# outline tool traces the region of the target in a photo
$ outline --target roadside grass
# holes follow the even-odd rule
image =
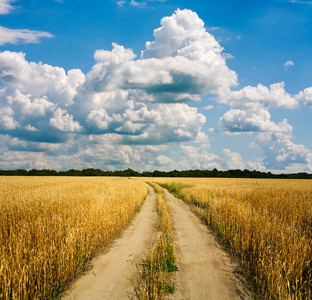
[[[153,187],[157,194],[157,208],[160,219],[159,223],[160,235],[158,242],[155,248],[150,250],[150,252],[137,264],[138,268],[138,273],[133,282],[134,288],[133,299],[150,300],[164,299],[165,295],[175,292],[176,287],[171,277],[172,273],[178,271],[176,264],[174,241],[172,235],[172,227],[169,207],[163,189],[158,185],[154,183],[148,183]]]
[[[258,181],[254,180],[206,179],[200,180],[188,179],[176,181],[157,180],[159,184],[172,192],[187,203],[197,207],[196,211],[206,223],[216,234],[229,251],[241,261],[244,275],[255,295],[255,299],[268,299],[295,300],[312,299],[312,241],[311,237],[312,227],[312,187],[309,181],[269,180]]]

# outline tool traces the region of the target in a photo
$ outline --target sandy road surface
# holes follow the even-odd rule
[[[233,267],[227,255],[220,247],[213,236],[208,230],[191,211],[190,207],[181,200],[176,198],[165,190],[170,207],[175,228],[175,235],[177,247],[177,263],[179,270],[176,274],[177,292],[169,299],[187,299],[196,300],[200,299],[211,300],[250,299],[244,291],[238,280],[233,273]]]
[[[132,287],[129,278],[136,272],[136,268],[135,264],[131,262],[135,256],[145,253],[149,246],[156,238],[157,233],[156,228],[158,220],[158,216],[156,210],[155,193],[153,189],[149,187],[150,193],[142,206],[141,211],[137,214],[132,223],[125,231],[121,238],[117,239],[114,244],[107,253],[97,257],[92,262],[93,267],[84,275],[74,282],[70,288],[61,299],[66,300],[87,300],[108,299],[112,300],[117,299],[128,299],[128,292],[132,292]]]

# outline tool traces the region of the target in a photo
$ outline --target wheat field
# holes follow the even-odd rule
[[[243,265],[243,272],[255,294],[262,299],[312,299],[312,191],[312,182],[308,180],[226,179],[159,179],[155,181],[160,183],[188,203],[196,207],[197,212],[214,231],[232,254],[239,258]]]
[[[95,177],[0,177],[0,299],[49,299],[54,298],[67,286],[69,282],[86,268],[88,262],[99,250],[103,250],[121,231],[138,210],[147,194],[147,187],[143,182],[126,179]]]
[[[109,245],[129,222],[142,203],[147,194],[146,184],[141,180],[98,177],[0,177],[0,299],[53,299],[62,292],[69,282],[84,270],[92,257]],[[195,207],[197,212],[214,231],[224,246],[242,263],[242,271],[256,297],[260,299],[312,299],[312,182],[308,180],[230,179],[150,178],[149,180],[159,183]]]

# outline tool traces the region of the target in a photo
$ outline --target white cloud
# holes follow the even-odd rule
[[[36,31],[25,29],[11,29],[0,26],[0,45],[3,45],[7,43],[13,44],[26,43],[39,43],[41,37],[42,38],[49,38],[53,37],[53,35],[47,32],[40,31]]]
[[[310,106],[308,107],[312,106],[312,87],[309,87],[302,91],[297,94],[296,97],[297,99],[302,101],[305,106]]]
[[[33,117],[38,116],[45,116],[47,111],[53,111],[54,109],[54,105],[52,102],[48,101],[46,97],[31,99],[31,94],[26,94],[28,95],[23,94],[18,90],[17,90],[11,95],[7,96],[7,102],[14,110],[18,115],[29,115]]]
[[[11,29],[0,26],[0,45],[8,44],[35,43],[39,43],[41,38],[50,38],[54,36],[47,32],[42,31],[38,31],[26,29]],[[9,13],[16,8],[10,4],[17,0],[0,0],[0,15],[10,14]],[[63,0],[61,0],[54,0],[59,2]]]
[[[209,146],[205,145],[203,145],[197,148],[192,146],[188,146],[182,145],[180,147],[185,157],[185,161],[184,163],[185,169],[212,169],[214,168],[221,169],[221,165],[219,161],[219,157],[217,155],[210,153],[206,151]]]
[[[288,60],[288,61],[284,63],[285,70],[287,70],[290,66],[294,66],[294,62],[292,60]]]
[[[286,120],[278,124],[276,124],[270,120],[271,116],[267,109],[260,107],[256,108],[258,109],[248,110],[244,110],[232,109],[226,112],[220,119],[219,123],[219,127],[224,131],[228,133],[236,133],[264,132],[262,131],[271,132],[289,132],[288,124]]]
[[[159,155],[161,156],[156,157],[155,162],[156,160],[157,165],[162,166],[174,165],[176,163],[173,160],[164,155]]]
[[[204,109],[205,110],[210,110],[214,109],[214,106],[212,105],[207,105],[209,106],[205,106]]]
[[[29,131],[38,131],[38,129],[37,129],[33,126],[32,126],[29,124],[25,126],[25,129]]]
[[[136,57],[132,50],[113,43],[112,50],[96,50],[94,54],[95,64],[89,73],[84,74],[76,68],[67,72],[62,68],[41,63],[27,62],[25,54],[6,51],[0,53],[0,79],[3,84],[0,95],[0,167],[15,166],[19,161],[19,167],[45,167],[58,169],[96,167],[108,169],[131,167],[140,171],[154,169],[160,166],[165,170],[198,168],[203,169],[231,169],[255,166],[275,166],[309,163],[310,155],[307,149],[290,141],[292,128],[285,120],[277,124],[271,120],[269,108],[297,108],[300,101],[308,107],[312,102],[311,87],[294,96],[287,93],[283,82],[266,87],[260,84],[256,87],[248,86],[236,91],[230,91],[237,83],[237,74],[227,67],[223,49],[213,36],[206,31],[203,22],[196,13],[189,10],[177,10],[172,16],[163,18],[160,27],[154,31],[154,41],[148,42],[140,57]],[[215,101],[233,107],[220,118],[219,125],[221,130],[230,133],[260,132],[252,146],[264,148],[264,162],[244,163],[239,153],[225,149],[218,155],[209,152],[208,138],[203,129],[207,118],[195,108],[188,105],[186,101],[201,101],[201,97],[207,94],[216,94]],[[28,38],[15,37],[17,42],[26,42]],[[207,105],[203,110],[213,109],[214,105]],[[202,146],[194,146],[197,142]]]
[[[299,4],[303,4],[312,5],[312,1],[308,1],[294,0],[288,0],[288,2],[293,3]]]
[[[122,0],[119,1],[117,1],[117,5],[121,7],[128,1]]]
[[[15,52],[5,51],[0,53],[0,79],[5,85],[7,94],[14,92],[17,88],[22,93],[28,95],[30,94],[32,98],[40,98],[45,96],[49,99],[53,99],[54,103],[66,106],[67,105],[71,104],[73,98],[76,93],[77,88],[84,82],[85,76],[79,69],[71,70],[66,74],[65,70],[62,68],[40,63],[28,62],[25,58],[25,54],[21,52],[17,53]]]
[[[222,55],[222,58],[227,59],[233,59],[234,57],[234,56],[228,53],[222,53],[221,57]]]
[[[110,122],[114,119],[110,117],[105,110],[106,109],[101,109],[99,110],[92,110],[91,112],[87,117],[87,124],[88,122],[91,126],[93,125],[99,129],[101,130],[105,130],[109,128]]]
[[[210,145],[208,144],[204,144],[199,147],[188,146],[182,145],[180,146],[182,151],[185,156],[186,161],[184,161],[184,166],[188,169],[192,168],[195,169],[210,169],[217,168],[218,170],[239,169],[244,169],[245,165],[242,160],[241,156],[237,152],[233,152],[228,149],[223,149],[220,156],[208,152]]]
[[[73,116],[69,115],[67,111],[60,108],[58,108],[54,113],[52,118],[50,120],[50,124],[61,131],[68,132],[78,132],[82,130],[82,128],[79,123],[79,122],[73,120]]]
[[[145,2],[138,2],[134,0],[131,0],[130,3],[131,6],[138,7],[145,7],[147,3]]]
[[[223,149],[220,157],[222,168],[222,169],[226,170],[233,169],[245,169],[245,164],[244,164],[240,155],[238,152],[233,152],[229,149]]]
[[[129,2],[125,0],[120,0],[116,2],[118,6],[122,7],[127,3],[131,6],[139,8],[145,8],[150,7],[150,3],[153,2],[165,2],[168,0],[146,0],[149,2],[144,1],[140,1],[130,0],[130,2]]]
[[[287,168],[292,168],[295,164],[297,168],[295,172],[303,171],[312,172],[312,152],[303,145],[297,145],[290,141],[291,135],[291,130],[288,134],[278,133],[260,133],[255,140],[252,145],[252,147],[258,147],[262,149],[264,157],[264,162],[268,169],[276,170],[279,172]]]
[[[207,28],[209,32],[210,31],[217,30],[221,28],[217,26],[215,27],[209,27]]]
[[[283,81],[279,83],[271,84],[269,88],[259,83],[257,87],[247,86],[240,90],[234,91],[226,92],[220,95],[220,102],[231,106],[243,108],[248,109],[256,107],[261,103],[270,106],[268,107],[293,109],[298,107],[298,103],[297,99],[285,91],[285,85]]]
[[[18,128],[19,124],[14,118],[14,112],[12,108],[10,107],[1,107],[0,114],[0,129],[9,130],[13,130],[17,128]]]
[[[163,18],[161,22],[162,27],[154,30],[155,41],[146,43],[146,50],[142,52],[141,57],[151,62],[162,62],[170,67],[169,71],[177,91],[181,91],[187,88],[195,94],[217,93],[224,89],[228,90],[232,86],[236,85],[237,81],[236,73],[229,69],[226,65],[225,59],[221,55],[223,49],[213,36],[206,31],[202,20],[193,12],[189,10],[178,10],[172,16]]]
[[[192,100],[200,100],[200,94],[217,93],[236,84],[236,73],[227,68],[225,60],[220,53],[224,50],[216,41],[213,36],[206,32],[201,21],[195,13],[187,10],[182,11],[178,10],[174,15],[162,20],[162,27],[154,31],[155,41],[146,43],[146,50],[142,51],[141,59],[134,60],[135,56],[131,50],[113,43],[113,51],[97,50],[94,56],[97,62],[87,76],[87,83],[88,89],[92,88],[98,92],[117,89],[140,90],[146,94],[150,101],[159,102],[178,102]]]
[[[9,3],[12,3],[16,1],[14,0],[0,0],[0,15],[4,15],[9,13],[15,8]]]
[[[254,170],[262,172],[266,172],[268,171],[264,163],[262,162],[256,162],[254,161],[250,162],[250,161],[246,163],[246,168],[250,170]]]

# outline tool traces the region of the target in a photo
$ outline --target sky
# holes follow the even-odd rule
[[[277,173],[312,172],[312,1],[290,0],[237,1],[223,0],[216,1],[204,0],[108,0],[104,1],[58,0],[0,0],[0,169],[49,169],[60,170],[93,168],[105,170],[122,170],[130,168],[137,171],[207,169],[246,169]]]

